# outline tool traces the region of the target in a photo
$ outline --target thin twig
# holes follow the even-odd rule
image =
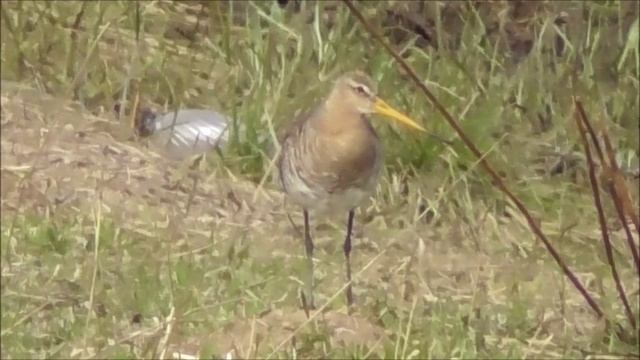
[[[91,56],[98,45],[99,41],[102,37],[107,29],[111,26],[111,22],[107,22],[102,28],[96,37],[90,45],[84,60],[78,69],[73,79],[69,88],[71,90],[75,90],[79,83],[81,79],[85,76],[85,72],[89,61],[91,58]]]
[[[490,175],[493,180],[493,184],[507,196],[511,200],[526,219],[532,231],[543,243],[547,250],[559,266],[575,287],[581,294],[598,317],[603,317],[604,313],[576,276],[566,264],[554,247],[544,234],[535,220],[521,200],[509,190],[503,180],[491,166],[487,160],[482,157],[482,153],[472,141],[468,137],[457,122],[436,98],[419,79],[415,72],[398,53],[390,47],[379,33],[368,23],[360,12],[350,0],[342,0],[363,25],[368,32],[375,37],[377,41],[381,44],[390,55],[393,56],[420,90],[424,93],[434,106],[443,116],[449,124],[457,133],[468,149],[479,159],[484,170]]]
[[[601,201],[599,188],[595,171],[595,167],[588,141],[585,127],[588,122],[584,113],[578,110],[575,113],[575,118],[581,137],[588,164],[588,173],[598,217],[607,258],[615,284],[629,321],[633,329],[636,329],[636,323],[625,293],[624,288],[620,280],[616,267],[606,221]],[[577,110],[582,108],[579,101],[574,96],[573,101]]]
[[[631,197],[625,183],[623,175],[617,163],[607,131],[603,128],[602,133],[610,163],[610,165],[613,170],[613,185],[615,190],[620,197],[621,204],[623,211],[627,212],[636,229],[638,236],[640,236],[640,219],[636,213]]]
[[[94,220],[95,224],[94,233],[94,264],[91,284],[89,296],[89,300],[87,316],[85,322],[84,342],[83,340],[85,351],[87,348],[87,337],[89,324],[92,317],[94,301],[95,290],[98,268],[99,252],[100,242],[101,224],[102,196],[100,192],[98,196],[97,206],[94,210]]]
[[[607,170],[612,170],[614,173],[608,172],[612,177],[615,193],[624,198],[621,198],[624,211],[628,212],[631,219],[634,224],[639,235],[640,235],[640,220],[636,214],[625,186],[618,186],[621,182],[620,170],[615,159],[610,141],[607,133],[606,128],[602,127],[602,133],[609,160],[609,164],[607,165],[606,161],[595,132],[591,124],[581,103],[577,101],[577,109],[582,119],[584,119],[586,128],[593,142],[601,162]]]
[[[175,315],[175,306],[172,306],[170,312],[165,321],[166,324],[165,333],[162,339],[158,345],[160,352],[159,358],[164,360],[168,345],[169,339],[172,333],[175,320],[174,313]]]
[[[404,336],[404,341],[402,350],[402,354],[401,358],[407,358],[407,356],[406,352],[408,348],[409,343],[409,339],[412,326],[413,318],[415,310],[415,308],[417,304],[418,297],[414,295],[414,297],[407,324],[406,329]]]
[[[4,336],[12,331],[12,330],[26,321],[34,315],[52,303],[51,301],[45,301],[40,305],[30,311],[10,326],[2,331],[0,335],[0,336]]]
[[[252,357],[252,353],[254,350],[257,351],[257,348],[255,343],[255,339],[256,333],[255,335],[256,325],[256,320],[255,315],[252,320],[251,327],[251,328],[248,341],[249,341],[248,345],[248,349],[245,351],[244,356],[247,358],[254,358],[256,357]]]
[[[640,277],[640,257],[638,253],[638,247],[635,245],[631,231],[625,217],[625,213],[628,213],[636,227],[637,233],[640,241],[640,227],[638,224],[639,221],[631,204],[631,200],[629,194],[625,181],[618,167],[608,138],[605,131],[604,134],[605,146],[608,152],[611,172],[610,171],[611,178],[607,179],[609,191],[613,200],[618,217],[625,232],[627,238],[627,242],[633,257],[639,277]]]
[[[578,114],[583,121],[583,124],[586,128],[586,130],[591,138],[597,153],[599,159],[603,165],[605,161],[604,154],[598,140],[594,130],[590,122],[586,121],[587,117],[581,102],[574,100],[574,105],[576,106]]]

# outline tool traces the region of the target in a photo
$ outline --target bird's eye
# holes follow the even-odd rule
[[[355,87],[356,92],[361,95],[368,96],[368,92],[366,88],[365,90],[365,87],[361,85],[359,85]]]

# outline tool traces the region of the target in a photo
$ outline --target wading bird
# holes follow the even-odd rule
[[[410,127],[422,131],[426,130],[405,115],[395,110],[376,95],[377,86],[366,74],[356,71],[345,74],[338,78],[327,98],[318,106],[311,111],[298,117],[284,130],[280,139],[281,148],[277,163],[280,184],[290,200],[303,208],[304,226],[304,241],[308,266],[307,292],[306,301],[309,307],[314,308],[313,290],[314,286],[313,267],[313,253],[314,247],[310,232],[310,210],[313,215],[342,212],[348,212],[346,237],[343,246],[346,264],[346,278],[348,282],[346,293],[348,307],[353,304],[350,257],[352,232],[355,208],[374,191],[382,169],[383,157],[380,141],[367,116],[374,113],[387,116]]]

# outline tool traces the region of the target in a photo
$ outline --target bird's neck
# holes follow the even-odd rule
[[[340,178],[349,182],[365,177],[374,176],[378,169],[377,165],[381,158],[381,149],[378,137],[367,119],[359,112],[349,112],[342,109],[325,104],[319,110],[320,112],[306,125],[310,127],[308,134],[312,134],[312,146],[316,149],[315,154],[317,161],[324,164],[335,173],[341,174]]]
[[[366,116],[358,111],[345,107],[332,105],[330,97],[321,107],[321,116],[316,117],[312,125],[315,130],[321,134],[331,136],[346,136],[349,134],[356,137],[359,133],[369,135],[372,129]]]
[[[326,104],[319,110],[323,113],[318,114],[308,125],[312,128],[316,143],[322,150],[323,156],[335,163],[334,166],[343,166],[347,167],[358,166],[363,161],[368,163],[376,160],[379,153],[379,141],[376,133],[366,117],[358,112],[351,112],[339,107],[328,106]]]

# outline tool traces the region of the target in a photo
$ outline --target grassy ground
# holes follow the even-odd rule
[[[626,52],[631,24],[638,19],[637,2],[568,2],[518,6],[499,2],[471,7],[466,3],[428,4],[421,11],[435,21],[421,23],[429,38],[400,30],[389,13],[411,10],[395,2],[359,5],[375,25],[384,27],[417,71],[537,217],[545,232],[607,315],[627,330],[617,332],[595,316],[528,228],[520,213],[496,190],[446,123],[341,4],[309,2],[282,8],[275,2],[147,3],[115,2],[2,2],[2,289],[2,358],[50,357],[143,358],[199,353],[203,357],[305,357],[410,358],[637,357],[638,336],[626,322],[605,257],[574,120],[571,95],[580,96],[593,120],[607,127],[624,170],[638,168],[639,58],[637,46]],[[315,222],[317,295],[325,310],[308,320],[298,298],[305,272],[303,245],[287,214],[299,225],[302,217],[271,184],[257,186],[265,173],[271,131],[290,119],[299,108],[312,106],[337,74],[358,67],[378,80],[381,96],[416,119],[445,142],[373,121],[387,149],[386,173],[373,199],[358,211],[354,257],[356,312],[348,316],[343,297],[343,218]],[[110,109],[125,91],[131,94],[131,80],[137,80],[144,99],[158,107],[214,107],[235,117],[230,146],[221,154],[210,154],[195,171],[157,156],[133,136],[127,125],[116,121]],[[606,202],[615,258],[638,322],[638,277],[611,204]],[[632,176],[628,179],[631,190],[639,186]]]

